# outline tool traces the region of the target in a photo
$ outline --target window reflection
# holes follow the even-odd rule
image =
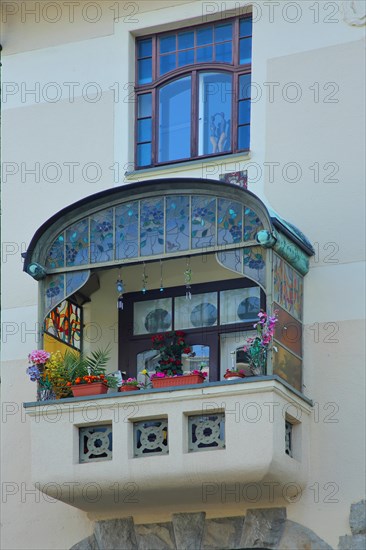
[[[199,76],[199,154],[202,155],[218,153],[231,150],[231,125],[232,115],[231,111],[232,91],[232,79],[231,75],[224,73],[214,73],[201,73]]]
[[[208,374],[207,379],[209,378],[209,362],[210,350],[209,346],[201,344],[196,344],[191,346],[192,354],[182,354],[182,364],[183,372],[190,372],[194,370],[199,370],[201,369]]]

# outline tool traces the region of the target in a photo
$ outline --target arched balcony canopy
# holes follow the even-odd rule
[[[190,178],[172,178],[140,182],[106,190],[77,201],[58,212],[43,224],[36,232],[25,255],[24,270],[37,280],[53,274],[78,272],[108,266],[128,264],[168,257],[226,251],[260,244],[271,249],[282,239],[282,249],[292,245],[302,259],[299,270],[303,275],[307,270],[307,257],[313,253],[312,246],[301,232],[271,211],[251,192],[238,186],[213,180]]]

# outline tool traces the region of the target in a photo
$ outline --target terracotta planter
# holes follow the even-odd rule
[[[88,396],[92,395],[105,394],[108,390],[108,385],[104,382],[96,382],[88,384],[81,384],[70,386],[73,393],[74,397]]]
[[[230,379],[243,378],[245,377],[245,374],[239,373],[229,372],[231,373],[226,373],[224,376],[225,379],[230,380]]]
[[[140,388],[135,386],[127,385],[122,385],[119,389],[120,392],[136,391],[140,390]]]
[[[178,376],[174,377],[154,378],[151,380],[153,388],[160,388],[181,386],[193,384],[199,384],[205,381],[205,377],[199,374],[189,374],[187,375]]]

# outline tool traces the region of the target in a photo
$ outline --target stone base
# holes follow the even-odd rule
[[[269,508],[248,510],[246,516],[220,518],[205,520],[205,512],[173,514],[171,522],[139,525],[134,525],[133,517],[96,522],[93,536],[87,538],[74,545],[71,550],[242,550],[247,549],[286,550],[332,550],[330,546],[309,529],[286,519],[286,508]]]

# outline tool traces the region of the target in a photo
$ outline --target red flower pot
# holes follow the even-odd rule
[[[240,378],[244,378],[245,376],[245,374],[237,372],[228,372],[230,373],[225,373],[224,378],[229,380],[231,379]]]
[[[74,397],[88,396],[93,395],[103,394],[107,393],[108,389],[108,385],[104,382],[95,382],[93,383],[79,384],[71,386],[71,389],[73,393]]]
[[[120,392],[136,391],[140,390],[140,388],[135,386],[129,385],[122,385],[119,389]]]
[[[158,388],[173,387],[194,384],[199,384],[205,381],[205,377],[199,374],[189,374],[185,375],[172,377],[158,378],[153,378],[151,380],[153,388]]]

